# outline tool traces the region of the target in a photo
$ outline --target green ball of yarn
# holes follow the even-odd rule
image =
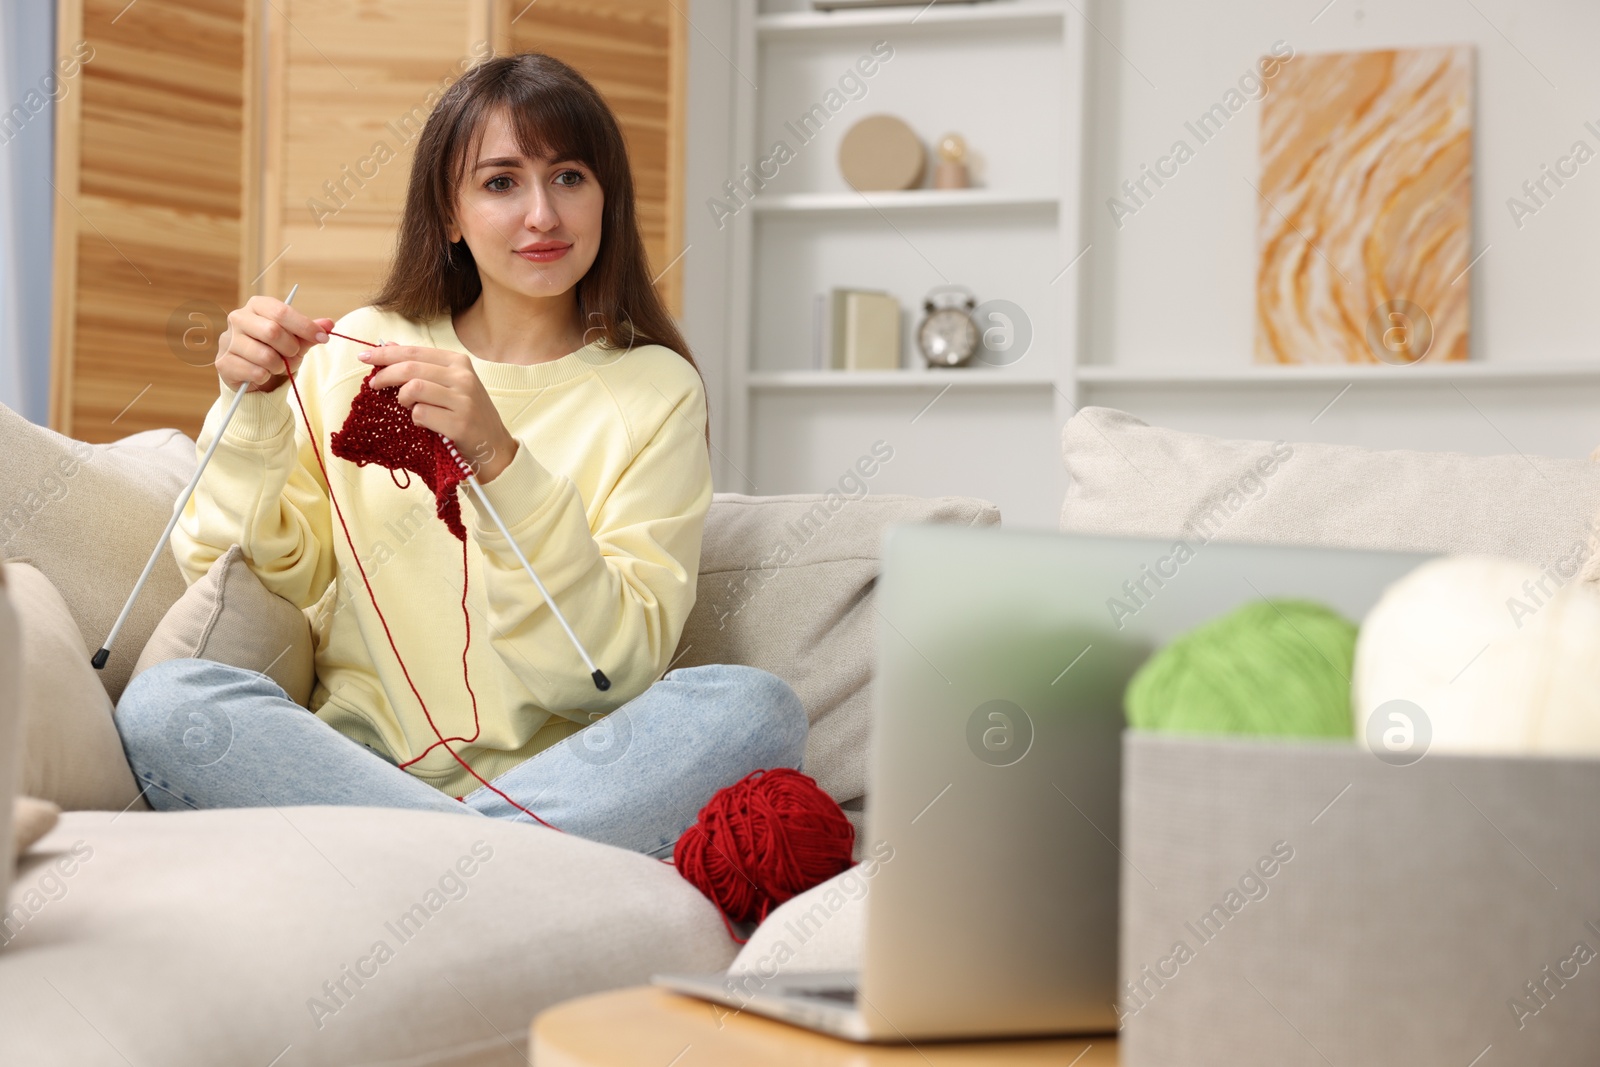
[[[1313,602],[1289,599],[1252,602],[1178,637],[1146,662],[1131,679],[1123,698],[1129,724],[1136,729],[1177,733],[1229,734],[1348,738],[1352,736],[1351,687],[1357,626],[1325,606]]]

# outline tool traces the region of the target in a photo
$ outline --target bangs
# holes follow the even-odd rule
[[[497,84],[488,92],[471,100],[464,110],[450,149],[451,199],[476,164],[490,120],[501,113],[506,116],[519,152],[530,161],[580,161],[598,176],[602,171],[601,163],[603,122],[596,115],[586,114],[581,102],[570,95],[542,92],[527,83],[518,84],[508,79]]]

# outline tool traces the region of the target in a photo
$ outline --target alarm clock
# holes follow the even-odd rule
[[[971,292],[960,286],[943,286],[929,292],[923,304],[925,315],[916,332],[917,344],[930,367],[958,367],[966,364],[980,347],[981,333],[972,315],[977,301]]]

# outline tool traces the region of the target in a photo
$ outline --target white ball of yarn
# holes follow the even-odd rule
[[[1576,578],[1557,588],[1553,573],[1506,559],[1462,556],[1429,561],[1390,586],[1362,622],[1355,654],[1352,700],[1356,737],[1364,738],[1372,712],[1390,700],[1408,700],[1424,711],[1431,728],[1430,750],[1485,753],[1600,754],[1600,593]]]

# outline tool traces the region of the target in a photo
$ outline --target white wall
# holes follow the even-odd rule
[[[1299,53],[1469,42],[1476,47],[1473,255],[1489,249],[1461,284],[1472,284],[1472,358],[1501,364],[1599,360],[1600,155],[1518,228],[1505,201],[1581,138],[1600,154],[1600,137],[1584,128],[1586,120],[1600,128],[1600,69],[1593,57],[1600,35],[1600,5],[1590,0],[1334,0],[1230,0],[1195,4],[1170,0],[1098,2],[1088,11],[1100,33],[1091,33],[1092,80],[1085,221],[1094,249],[1085,260],[1087,321],[1083,359],[1094,364],[1240,366],[1250,364],[1253,338],[1256,196],[1258,102],[1247,106],[1134,215],[1114,225],[1105,203],[1123,181],[1167,151],[1188,121],[1219,99],[1253,61],[1282,39]],[[1088,401],[1122,407],[1155,422],[1208,432],[1343,441],[1371,446],[1584,455],[1600,440],[1599,378],[1579,385],[1480,383],[1435,386],[1358,384],[1314,423],[1310,421],[1343,385],[1168,388],[1095,387],[1084,394]]]
[[[1581,137],[1600,153],[1600,138],[1583,127],[1588,119],[1600,127],[1600,4],[1590,0],[1291,0],[1072,0],[1092,20],[1084,232],[1093,248],[1081,263],[1084,291],[1080,359],[1131,368],[1155,366],[1248,367],[1252,359],[1255,246],[1256,104],[1249,105],[1137,214],[1114,227],[1104,205],[1123,180],[1167,150],[1189,120],[1218,100],[1252,62],[1282,39],[1299,53],[1468,42],[1476,47],[1473,254],[1490,247],[1462,284],[1472,286],[1472,357],[1499,365],[1582,361],[1599,364],[1600,157],[1591,162],[1519,230],[1505,201]],[[1148,387],[1082,383],[1080,401],[1124,408],[1153,423],[1228,436],[1345,442],[1373,447],[1583,456],[1600,442],[1600,376],[1575,383],[1472,381],[1393,385],[1364,378],[1345,392],[1342,382]],[[726,425],[728,397],[718,397],[728,350],[729,233],[712,225],[702,203],[732,172],[733,89],[740,82],[729,0],[697,0],[688,9],[696,31],[690,38],[690,128],[685,325],[713,388],[713,426]],[[817,459],[789,462],[793,484],[756,486],[719,456],[719,491],[823,491],[837,466],[821,442],[867,401],[807,390],[782,399],[785,415],[802,428],[810,404],[814,434],[790,436],[797,450],[817,449]],[[993,490],[968,475],[954,481],[955,454],[930,454],[924,469],[902,468],[891,491],[968,493],[998,499],[1019,476],[993,471]],[[1039,435],[1031,485],[1060,468],[1054,440]],[[965,402],[982,407],[999,399],[974,396]]]
[[[688,34],[684,228],[685,252],[679,265],[683,273],[683,309],[679,321],[706,382],[712,431],[714,488],[720,492],[753,492],[727,463],[725,443],[728,397],[725,364],[729,347],[729,254],[726,233],[719,231],[701,204],[709,189],[716,189],[734,170],[732,144],[732,80],[738,76],[729,59],[733,51],[734,23],[733,0],[693,0],[685,6],[691,27]]]

